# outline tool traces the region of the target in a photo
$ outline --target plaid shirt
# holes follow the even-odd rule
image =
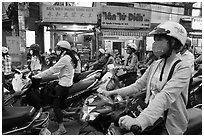
[[[11,73],[11,57],[8,55],[7,55],[3,57],[2,60],[2,71],[3,71],[5,75],[7,75]]]

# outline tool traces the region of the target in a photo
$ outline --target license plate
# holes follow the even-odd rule
[[[39,134],[42,135],[51,135],[51,132],[46,128],[45,128],[41,130]]]

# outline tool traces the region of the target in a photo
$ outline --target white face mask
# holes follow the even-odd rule
[[[62,54],[60,53],[62,52],[57,50],[56,53],[58,55]]]

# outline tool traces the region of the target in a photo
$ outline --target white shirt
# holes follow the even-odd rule
[[[69,87],[73,85],[74,69],[73,65],[71,61],[71,57],[68,55],[64,55],[66,56],[61,57],[57,63],[53,66],[46,70],[38,74],[37,73],[37,77],[41,77],[41,78],[49,76],[55,73],[56,73],[60,72],[58,76],[59,78],[59,85],[67,87]]]

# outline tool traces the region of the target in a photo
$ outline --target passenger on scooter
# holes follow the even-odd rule
[[[59,41],[56,46],[56,52],[59,56],[60,54],[60,58],[56,64],[48,69],[32,77],[37,79],[42,78],[44,78],[51,75],[59,72],[59,80],[58,84],[55,88],[55,97],[53,100],[53,106],[55,115],[57,119],[57,121],[59,125],[59,129],[52,134],[57,135],[64,134],[67,132],[64,126],[63,121],[63,115],[60,106],[61,101],[65,99],[68,96],[70,87],[73,85],[74,71],[74,70],[77,66],[77,60],[72,50],[71,49],[70,43],[66,41]]]
[[[105,64],[107,61],[106,57],[105,56],[105,50],[101,48],[100,47],[98,54],[97,62],[96,60],[94,63],[90,64],[90,68],[92,68],[94,70],[102,69]]]
[[[142,89],[146,88],[146,96],[145,101],[148,105],[140,114],[137,118],[133,118],[129,116],[124,116],[119,119],[119,123],[120,127],[130,130],[133,125],[136,125],[142,131],[146,128],[152,125],[155,121],[159,119],[159,117],[164,116],[164,111],[168,110],[167,116],[164,129],[162,134],[166,134],[175,135],[183,134],[187,129],[188,123],[188,116],[186,107],[189,81],[191,76],[191,70],[188,64],[182,61],[181,61],[176,65],[171,79],[167,83],[167,79],[170,70],[175,62],[180,59],[176,54],[179,49],[185,44],[187,37],[187,33],[184,27],[178,23],[169,21],[162,23],[154,29],[149,35],[154,35],[153,52],[159,59],[153,62],[152,64],[141,77],[134,83],[127,87],[125,87],[111,91],[101,90],[100,92],[108,96],[118,94],[125,96],[137,93]]]
[[[194,72],[194,62],[195,58],[193,54],[189,51],[189,49],[191,46],[191,42],[190,38],[187,38],[185,45],[180,49],[179,53],[176,54],[182,59],[180,60],[182,60],[186,62],[188,65],[189,63],[192,72],[192,76]]]
[[[75,83],[79,81],[81,79],[78,79],[78,78],[82,71],[81,62],[81,61],[80,57],[78,53],[78,49],[74,46],[73,45],[72,49],[74,53],[77,60],[77,67],[75,69],[74,77],[73,82]]]
[[[118,76],[118,77],[120,81],[126,79],[124,82],[125,86],[132,84],[134,81],[135,83],[136,77],[137,79],[138,63],[138,58],[136,54],[137,46],[136,44],[132,43],[128,43],[127,46],[126,51],[128,55],[129,53],[129,55],[126,61],[125,60],[125,65],[123,66],[118,67],[120,69],[122,69],[126,71],[126,73],[122,75]],[[117,69],[117,67],[115,68]]]
[[[30,67],[29,67],[31,71],[35,74],[36,74],[40,71],[42,70],[42,58],[40,54],[40,46],[37,44],[33,44],[30,46],[30,50],[29,51],[31,55]]]

